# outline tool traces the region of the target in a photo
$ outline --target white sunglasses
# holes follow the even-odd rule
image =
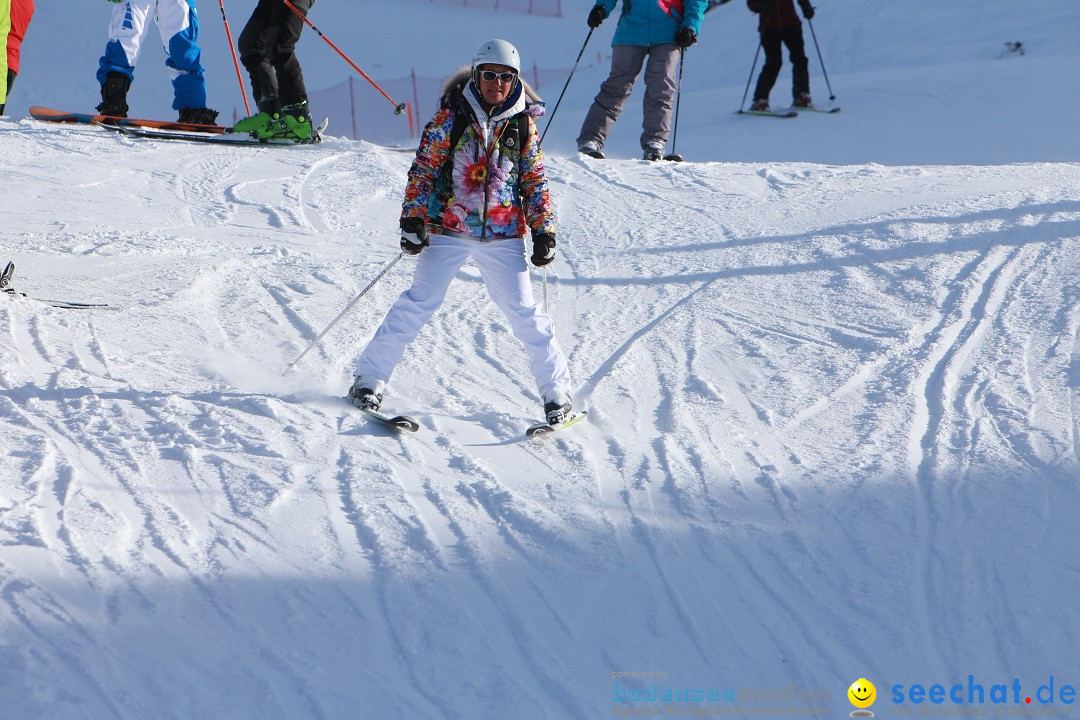
[[[485,70],[480,72],[481,79],[487,82],[493,82],[497,80],[503,83],[511,83],[517,78],[517,73],[512,71],[502,72],[501,73],[490,70]]]

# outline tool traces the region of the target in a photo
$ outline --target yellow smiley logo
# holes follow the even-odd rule
[[[868,708],[873,704],[876,698],[876,689],[874,685],[864,678],[860,678],[849,687],[848,692],[848,697],[853,706],[857,708]]]

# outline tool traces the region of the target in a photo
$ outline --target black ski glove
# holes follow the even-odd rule
[[[696,43],[697,40],[696,35],[692,29],[688,27],[683,27],[678,30],[674,41],[677,47],[684,49],[689,47]]]
[[[590,28],[597,28],[607,16],[607,11],[603,5],[595,5],[591,10],[588,17],[587,23]]]
[[[553,261],[555,254],[556,241],[554,236],[546,234],[533,236],[533,250],[531,261],[535,266],[540,267],[546,266]]]
[[[429,245],[428,232],[424,219],[418,218],[406,218],[400,221],[401,234],[400,247],[406,253],[413,256],[418,255],[423,249]]]
[[[815,9],[808,3],[804,4],[801,4],[802,11],[804,16],[806,20],[812,20],[815,14]]]

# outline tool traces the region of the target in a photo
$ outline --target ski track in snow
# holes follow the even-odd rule
[[[1077,308],[1080,171],[1074,166],[938,167],[642,163],[555,157],[547,159],[560,229],[560,261],[548,275],[549,304],[589,422],[537,442],[522,437],[539,407],[521,348],[468,265],[398,368],[385,404],[418,417],[422,431],[403,436],[368,423],[341,401],[355,357],[409,277],[405,260],[288,376],[280,372],[397,252],[394,227],[409,156],[339,139],[299,151],[218,147],[199,153],[82,130],[25,124],[0,142],[13,159],[35,156],[34,179],[96,178],[100,156],[123,144],[131,165],[107,171],[129,201],[107,225],[90,213],[105,193],[95,181],[76,184],[46,217],[5,236],[20,265],[15,285],[40,296],[102,297],[115,307],[98,313],[58,310],[24,299],[0,298],[0,438],[9,450],[0,465],[0,656],[22,681],[50,673],[68,687],[18,700],[28,712],[52,705],[77,716],[190,717],[195,715],[341,717],[358,693],[379,717],[474,717],[494,702],[505,716],[586,718],[610,713],[610,672],[662,666],[678,684],[797,682],[830,687],[853,672],[881,677],[898,668],[948,678],[977,650],[982,671],[1005,670],[1059,595],[1064,575],[1038,573],[1023,559],[1035,553],[1074,570],[1061,513],[1076,500],[1080,318]],[[1057,634],[1025,657],[1038,668],[1061,658],[1078,633],[1063,614]],[[143,666],[149,652],[139,632],[172,651],[169,683]],[[1026,508],[1007,547],[994,528]],[[993,595],[987,614],[965,615],[965,600]],[[1018,566],[1035,589],[1003,582]],[[216,702],[194,687],[233,688]],[[881,570],[859,574],[853,559]],[[980,541],[1001,552],[983,557]]]

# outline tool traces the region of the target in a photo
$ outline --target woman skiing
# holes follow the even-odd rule
[[[532,264],[543,267],[553,260],[557,241],[545,170],[534,121],[544,110],[537,97],[520,77],[520,57],[514,45],[498,38],[481,44],[469,68],[463,68],[446,82],[439,110],[426,126],[410,170],[400,221],[402,251],[418,258],[412,285],[398,298],[359,359],[349,397],[356,406],[378,410],[386,384],[409,343],[439,307],[457,270],[471,257],[476,264],[491,298],[508,319],[515,335],[524,345],[549,424],[560,424],[571,412],[570,375],[564,355],[554,335],[552,320],[534,301],[525,256],[525,233],[532,233]]]

